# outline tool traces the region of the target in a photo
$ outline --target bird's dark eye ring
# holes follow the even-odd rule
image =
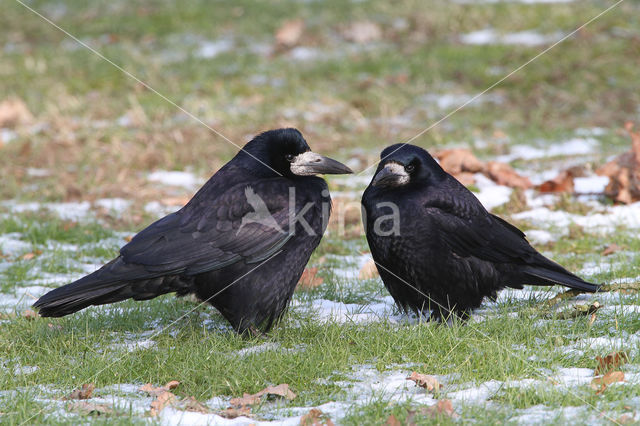
[[[414,165],[410,164],[409,164],[404,167],[406,172],[410,173],[414,171],[415,167]]]
[[[288,162],[292,162],[294,160],[295,156],[292,154],[287,154],[286,153],[285,158]]]

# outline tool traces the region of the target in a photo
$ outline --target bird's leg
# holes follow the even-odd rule
[[[247,330],[252,337],[266,339],[268,336],[256,327],[254,325],[250,325]]]

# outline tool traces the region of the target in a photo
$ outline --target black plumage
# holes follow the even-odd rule
[[[134,236],[130,242],[121,248],[119,256],[91,274],[42,296],[34,305],[42,316],[64,316],[90,306],[116,302],[127,299],[144,300],[171,292],[181,295],[192,293],[217,308],[238,332],[262,330],[267,331],[280,318],[288,304],[309,257],[319,243],[326,226],[330,209],[330,199],[327,184],[317,173],[352,173],[347,167],[336,161],[313,153],[298,130],[292,129],[279,129],[260,134],[251,141],[230,161],[214,174],[183,208],[157,221]]]
[[[425,313],[431,310],[432,318],[439,319],[452,313],[465,319],[473,309],[479,307],[485,297],[495,298],[498,291],[506,287],[521,289],[525,285],[561,285],[587,292],[597,291],[599,285],[588,283],[542,255],[533,248],[519,229],[487,211],[473,194],[452,176],[445,172],[427,151],[416,146],[396,144],[385,149],[373,179],[363,195],[362,201],[367,240],[383,282],[401,310]]]

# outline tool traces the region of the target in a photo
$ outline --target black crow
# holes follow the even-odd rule
[[[300,132],[295,129],[280,129],[265,132],[254,138],[230,161],[214,174],[183,208],[157,221],[134,236],[130,242],[121,248],[119,256],[91,274],[47,293],[34,304],[41,316],[57,317],[67,315],[92,305],[107,304],[127,299],[146,300],[170,292],[182,295],[192,293],[217,308],[239,333],[266,331],[281,317],[290,300],[309,257],[320,241],[327,224],[331,202],[326,182],[315,174],[336,174],[353,173],[348,167],[334,160],[312,152]]]
[[[506,287],[522,289],[524,284],[548,286],[558,284],[582,291],[593,292],[598,291],[598,285],[586,282],[540,254],[528,243],[523,232],[502,219],[488,212],[470,191],[440,167],[427,151],[417,146],[396,144],[384,149],[375,174],[362,199],[363,215],[368,243],[382,280],[400,309],[420,314],[432,310],[431,317],[438,321],[452,313],[465,320],[472,309],[479,307],[485,297],[495,298],[498,291]]]

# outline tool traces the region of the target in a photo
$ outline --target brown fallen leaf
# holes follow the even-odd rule
[[[200,402],[194,397],[190,396],[181,402],[183,407],[186,411],[190,411],[197,412],[205,414],[211,413],[211,410],[206,406]]]
[[[156,398],[151,402],[149,416],[153,417],[157,416],[166,406],[174,404],[176,401],[176,396],[172,393],[168,391],[164,391],[164,392],[156,396]]]
[[[596,170],[597,175],[609,177],[609,182],[605,190],[605,195],[611,198],[618,203],[628,204],[640,200],[640,132],[633,132],[633,123],[629,122],[625,124],[625,128],[631,139],[632,145],[631,150],[620,155]]]
[[[20,99],[15,97],[11,97],[0,102],[0,128],[5,127],[11,128],[21,124],[26,124],[33,120],[33,116],[24,102]]]
[[[319,286],[323,283],[323,278],[317,275],[318,269],[317,267],[313,267],[309,268],[305,268],[299,280],[298,284],[298,288],[303,290],[307,290],[315,288]]]
[[[300,422],[300,426],[333,426],[334,424],[330,418],[320,410],[316,408],[313,408],[306,414],[301,417]]]
[[[602,306],[597,300],[591,304],[579,304],[575,305],[570,309],[558,313],[552,314],[547,315],[547,317],[552,317],[558,319],[564,320],[578,318],[584,316],[589,316],[593,314],[601,308]]]
[[[83,385],[79,388],[74,390],[67,396],[62,399],[69,400],[73,399],[78,400],[82,400],[89,399],[92,395],[95,388],[95,383],[88,383]]]
[[[37,318],[38,318],[38,314],[34,311],[30,309],[26,309],[22,314],[22,318],[23,317],[28,320],[33,320]]]
[[[453,405],[451,400],[447,399],[439,400],[433,405],[426,408],[425,413],[432,417],[436,417],[442,415],[449,417],[458,417],[454,410]]]
[[[229,407],[226,409],[218,412],[217,414],[224,418],[231,419],[244,416],[249,418],[251,415],[251,406],[243,406],[241,407]]]
[[[524,177],[520,175],[508,164],[499,162],[492,161],[487,163],[486,173],[489,178],[500,185],[508,186],[514,188],[528,189],[532,187],[532,184],[528,177]]]
[[[405,379],[407,380],[411,380],[415,382],[417,386],[424,388],[429,392],[439,390],[442,386],[437,379],[433,376],[418,373],[414,371],[410,376]]]
[[[139,390],[147,393],[151,396],[157,396],[163,393],[173,389],[177,387],[180,383],[179,381],[173,380],[162,386],[158,387],[154,387],[150,382],[140,387]]]
[[[262,400],[262,396],[278,396],[283,397],[289,400],[296,398],[296,394],[291,391],[288,384],[280,384],[276,386],[269,386],[254,394],[249,394],[245,393],[243,397],[230,399],[230,403],[232,407],[241,407],[259,404]]]
[[[608,256],[612,254],[621,250],[623,248],[614,243],[611,243],[602,251],[601,255],[604,256]]]
[[[457,175],[463,172],[471,173],[484,172],[486,165],[474,155],[471,150],[464,148],[455,148],[453,149],[447,149],[436,152],[434,155],[438,160],[442,168],[449,173],[453,175]]]
[[[363,280],[375,278],[379,276],[379,272],[378,271],[375,263],[373,259],[370,259],[359,271],[358,279]]]
[[[631,414],[623,414],[614,422],[617,424],[622,424],[620,425],[635,423],[635,416]]]
[[[284,22],[276,32],[275,37],[276,41],[279,46],[288,48],[297,45],[301,38],[302,37],[305,25],[304,20],[300,19],[296,19],[290,20]]]
[[[21,258],[24,260],[30,260],[34,258],[35,256],[35,254],[31,252],[24,254]]]
[[[168,206],[183,206],[191,199],[188,197],[166,197],[160,200],[160,201],[163,205]]]
[[[402,424],[392,413],[387,419],[384,425],[389,426],[402,426]]]
[[[617,382],[624,382],[624,373],[620,371],[610,371],[603,376],[594,378],[589,386],[594,390],[596,390],[596,394],[602,394],[606,390],[607,386]]]
[[[112,406],[105,404],[92,403],[84,401],[76,401],[67,404],[67,410],[77,412],[84,415],[100,415],[113,413],[113,409]]]
[[[382,38],[382,30],[376,23],[369,21],[355,21],[345,28],[343,29],[342,34],[348,40],[357,43],[366,43],[378,40]]]
[[[595,321],[597,317],[597,315],[598,314],[595,313],[591,314],[588,323],[589,326],[592,326]]]
[[[598,365],[595,370],[594,374],[597,376],[601,375],[609,371],[618,369],[621,366],[629,362],[629,358],[627,352],[614,352],[609,354],[604,357],[597,356],[596,358]]]
[[[582,177],[586,175],[584,166],[575,166],[562,171],[554,178],[546,181],[536,187],[539,192],[548,193],[556,193],[561,192],[570,193],[574,193],[574,179],[577,177]]]

